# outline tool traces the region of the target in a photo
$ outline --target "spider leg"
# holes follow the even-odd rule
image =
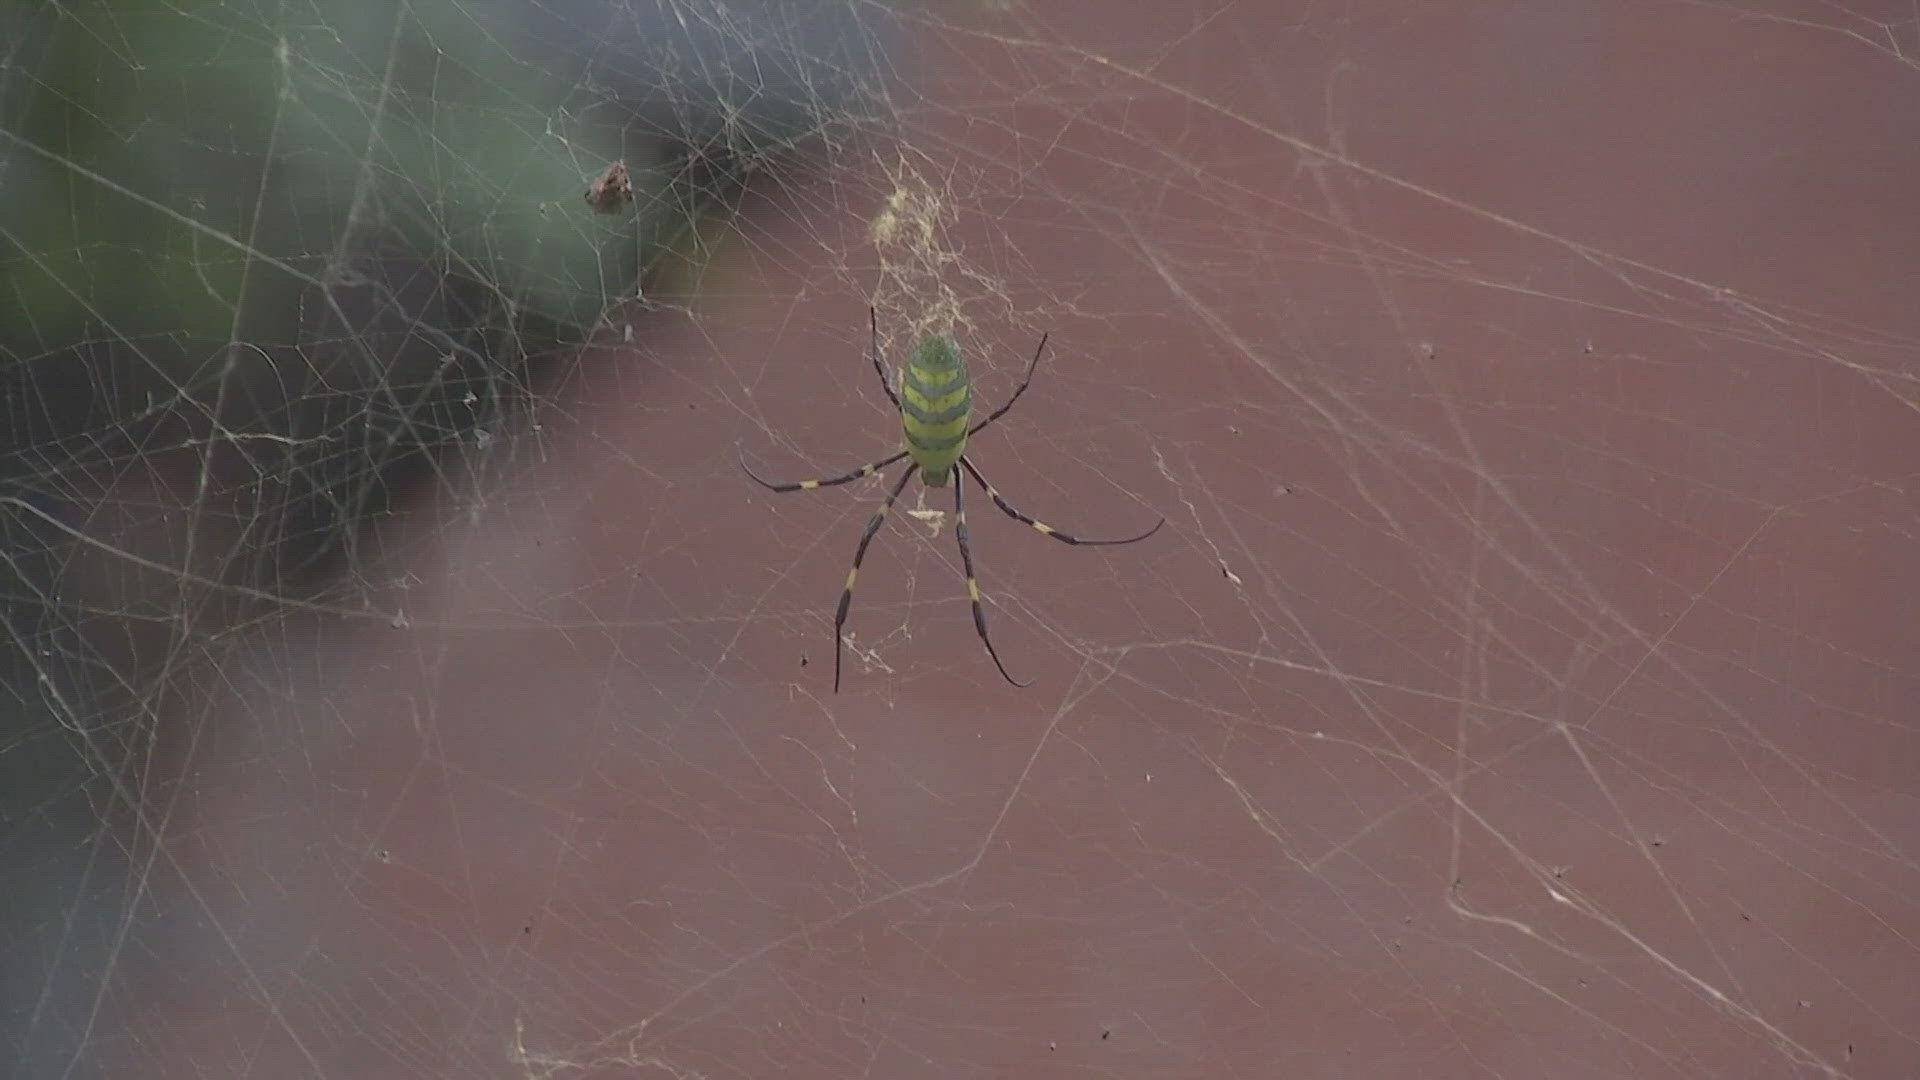
[[[962,559],[969,598],[971,602],[976,629],[987,651],[1004,679],[1013,686],[1023,688],[1032,682],[1020,682],[1010,675],[999,658],[989,635],[969,543],[963,500],[964,483],[956,479],[954,485],[955,499],[955,534]]]
[[[1164,516],[1152,527],[1139,535],[1116,539],[1086,539],[1065,533],[1020,511],[1007,502],[967,457],[962,456],[959,463],[975,481],[981,486],[999,509],[1012,519],[1025,524],[1044,535],[1070,545],[1081,546],[1107,546],[1127,544],[1143,540],[1153,535],[1163,526],[1165,521]]]
[[[829,478],[780,483],[769,481],[758,476],[747,466],[743,455],[739,463],[743,471],[754,481],[770,491],[780,493],[834,486],[851,482],[873,474],[907,457],[908,451],[902,451],[882,460],[867,464],[845,474]]]
[[[878,341],[877,322],[877,309],[870,305],[870,338],[869,355],[876,373],[887,396],[897,412],[902,408],[901,402],[892,385],[883,367]]]
[[[1038,364],[1045,349],[1049,335],[1044,333],[1030,362],[1022,382],[1005,403],[967,431],[969,436],[978,432],[1008,412],[1029,387]]]
[[[853,588],[863,560],[871,542],[906,485],[918,471],[918,464],[907,467],[889,492],[883,504],[870,518],[857,548],[839,600],[834,621],[835,655],[834,691],[838,693],[841,679],[843,644],[842,631],[848,615]]]

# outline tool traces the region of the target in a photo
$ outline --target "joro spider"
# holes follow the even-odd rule
[[[867,523],[840,596],[834,620],[835,653],[834,692],[840,690],[844,632],[853,588],[867,550],[892,507],[917,471],[930,489],[953,483],[956,537],[977,633],[1000,674],[1016,688],[1031,685],[1012,678],[1001,661],[989,635],[970,548],[963,499],[964,479],[956,479],[956,469],[965,471],[1006,515],[1061,543],[1077,546],[1110,546],[1134,543],[1152,536],[1165,524],[1164,516],[1143,534],[1119,539],[1087,539],[1070,535],[1027,515],[1008,503],[964,452],[967,440],[1007,413],[1028,388],[1049,339],[1043,334],[1022,381],[1005,403],[972,426],[970,384],[958,346],[951,336],[940,332],[922,337],[905,365],[898,395],[883,367],[878,344],[877,312],[870,307],[870,358],[887,397],[901,415],[905,449],[836,477],[785,483],[770,482],[753,473],[742,457],[740,466],[752,480],[774,493],[781,493],[841,485],[872,475],[908,457],[912,459]]]

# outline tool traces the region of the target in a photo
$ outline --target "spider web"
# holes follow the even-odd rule
[[[1915,658],[1916,266],[1911,8],[1677,3],[1484,9],[1392,6],[492,0],[270,5],[23,4],[0,14],[0,663],[0,1055],[19,1076],[1366,1076],[1899,1077],[1920,1073]],[[1034,536],[970,489],[967,518],[997,648],[1027,691],[1005,686],[973,636],[947,491],[914,486],[874,544],[852,603],[843,693],[831,693],[833,600],[886,480],[770,496],[738,474],[739,457],[777,480],[834,475],[895,451],[899,425],[865,355],[872,304],[887,371],[927,332],[959,340],[985,409],[1010,394],[1042,333],[1052,342],[1030,392],[969,453],[1022,511],[1089,537],[1168,527],[1138,546],[1078,550]],[[633,182],[630,201],[587,186],[618,161]]]

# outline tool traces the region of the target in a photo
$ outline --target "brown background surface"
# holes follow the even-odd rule
[[[164,753],[176,773],[145,877],[166,928],[124,949],[89,1063],[112,1075],[399,1077],[1906,1077],[1920,1074],[1920,735],[1915,734],[1920,180],[1914,12],[1899,5],[1086,3],[951,7],[917,20],[891,123],[846,141],[833,168],[742,208],[686,297],[615,314],[636,331],[540,394],[535,426],[499,435],[380,535],[356,570],[370,618],[303,617],[259,635],[190,682]],[[1110,536],[1169,519],[1150,542],[1101,552],[1047,543],[972,499],[974,544],[1002,656],[1030,690],[1002,684],[974,638],[947,519],[898,516],[869,557],[854,604],[845,690],[831,694],[831,607],[877,486],[770,497],[738,475],[737,452],[779,477],[833,473],[889,451],[896,428],[861,353],[872,295],[897,360],[913,316],[950,301],[984,398],[1001,399],[1044,329],[1055,343],[1030,396],[975,446],[978,463],[1018,505],[1065,528]]]

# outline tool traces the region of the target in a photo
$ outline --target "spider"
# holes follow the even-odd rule
[[[870,358],[889,400],[901,415],[905,448],[893,455],[830,478],[776,484],[755,474],[742,458],[739,465],[754,482],[775,493],[831,487],[873,475],[906,458],[912,459],[867,523],[840,596],[834,620],[835,651],[834,692],[839,692],[844,644],[842,634],[859,570],[872,540],[912,477],[918,472],[929,489],[953,485],[956,536],[977,633],[1000,674],[1016,688],[1031,685],[1012,678],[1001,661],[989,635],[969,542],[963,498],[964,478],[956,475],[963,469],[1004,514],[1059,542],[1076,546],[1112,546],[1147,540],[1165,524],[1164,516],[1143,534],[1119,539],[1086,539],[1067,534],[1026,514],[1009,504],[964,452],[967,439],[1006,414],[1029,387],[1049,339],[1043,334],[1019,386],[1005,403],[977,423],[972,423],[970,383],[957,345],[951,336],[939,332],[922,337],[906,363],[897,394],[883,367],[878,342],[877,311],[870,307]]]

